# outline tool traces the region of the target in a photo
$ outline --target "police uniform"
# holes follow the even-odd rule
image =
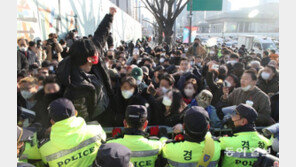
[[[248,124],[242,127],[236,127],[234,135],[231,137],[222,137],[219,139],[222,151],[224,149],[224,154],[222,162],[222,167],[236,166],[238,167],[253,166],[254,162],[257,161],[258,156],[254,152],[256,148],[267,149],[271,145],[270,140],[259,134],[255,129],[254,123],[258,115],[256,111],[251,107],[245,104],[240,104],[235,109],[237,114],[244,118],[248,119]]]
[[[204,154],[205,144],[205,138],[212,138],[210,133],[207,128],[209,123],[209,118],[208,114],[202,107],[194,106],[186,111],[184,118],[185,128],[185,140],[180,142],[175,142],[167,143],[164,147],[162,151],[162,157],[166,159],[169,166],[177,167],[181,166],[188,167],[195,167],[200,165],[200,160],[203,159],[203,161],[209,161],[207,167],[213,167],[217,166],[220,156],[221,149],[218,141],[215,141],[211,144],[214,144],[214,149],[212,155]],[[201,140],[196,138],[191,135],[196,133],[201,133]]]
[[[161,152],[161,150],[165,143],[167,139],[168,138],[161,138],[160,140],[156,140],[148,139],[146,133],[142,131],[132,128],[126,128],[124,134],[123,138],[114,139],[107,142],[108,143],[117,143],[121,144],[125,146],[131,150],[131,156],[130,161],[133,163],[134,167],[154,167],[158,156]],[[146,120],[147,118],[147,111],[146,107],[139,105],[131,105],[127,107],[126,112],[125,119],[127,122],[131,121],[138,122],[142,119]]]
[[[21,143],[19,142],[24,142],[24,146],[23,144],[22,148],[19,148],[19,153],[17,161],[17,166],[20,167],[33,167],[35,166],[26,162],[27,160],[27,156],[23,154],[23,152],[27,142],[30,142],[34,135],[35,134],[31,131],[25,128],[20,128],[22,127],[17,126],[17,144]]]
[[[106,135],[101,126],[99,125],[86,125],[86,124],[83,118],[75,116],[75,109],[71,101],[65,98],[61,98],[52,102],[49,106],[49,111],[50,117],[56,122],[51,128],[50,139],[45,139],[39,143],[39,149],[43,162],[47,164],[52,167],[63,167],[65,166],[78,167],[91,166],[96,157],[97,152],[101,144],[101,141],[106,141]]]

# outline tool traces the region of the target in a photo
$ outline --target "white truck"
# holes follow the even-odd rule
[[[275,44],[270,38],[264,37],[258,37],[250,35],[245,35],[243,36],[239,36],[238,39],[238,47],[242,46],[240,45],[244,45],[247,47],[245,48],[249,50],[253,49],[254,51],[254,53],[260,53],[262,56],[264,50],[276,50],[274,51],[278,52],[278,50]]]

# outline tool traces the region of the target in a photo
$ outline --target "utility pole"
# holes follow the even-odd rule
[[[190,20],[189,20],[190,22],[189,25],[190,23],[189,28],[189,42],[187,43],[191,44],[191,40],[192,26],[192,0],[190,0],[190,12],[189,16]]]

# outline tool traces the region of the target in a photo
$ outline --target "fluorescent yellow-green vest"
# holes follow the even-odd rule
[[[196,167],[198,162],[203,154],[203,151],[205,147],[205,142],[203,141],[199,143],[187,141],[185,139],[185,141],[173,143],[169,143],[165,145],[162,151],[162,153],[163,157],[167,159],[169,166],[174,167]],[[210,163],[209,163],[208,167],[216,167],[218,164],[221,150],[219,142],[215,141],[214,140],[215,147],[215,151]]]
[[[101,144],[101,140],[106,140],[106,135],[101,126],[99,125],[86,125],[84,119],[80,117],[70,117],[70,118],[57,122],[52,126],[51,130],[50,139],[41,144],[39,149],[42,159],[44,163],[48,163],[50,167],[86,167],[92,165],[92,164],[96,157],[97,152]]]
[[[220,140],[221,149],[224,150],[224,156],[222,164],[223,167],[235,166],[238,167],[244,167],[248,166],[251,167],[257,159],[258,157],[259,156],[252,152],[257,148],[267,149],[271,144],[270,140],[261,135],[256,131],[252,132],[243,132],[235,133],[233,137],[222,137],[218,140]]]
[[[161,152],[161,150],[167,140],[166,138],[162,138],[159,140],[154,140],[148,139],[141,135],[124,135],[124,137],[122,138],[111,140],[106,143],[118,143],[123,145],[130,149],[132,152],[130,161],[133,163],[134,167],[153,167],[155,166],[155,162],[158,156]]]

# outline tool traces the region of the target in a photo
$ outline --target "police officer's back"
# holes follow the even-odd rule
[[[162,153],[163,158],[165,158],[170,166],[186,166],[190,167],[202,166],[217,166],[220,156],[221,149],[219,143],[211,138],[211,134],[208,132],[209,128],[209,117],[207,111],[205,111],[203,107],[193,106],[192,108],[188,109],[185,115],[184,119],[185,139],[184,141],[167,143],[164,147]]]
[[[256,131],[254,122],[257,120],[258,115],[255,109],[250,106],[246,104],[239,104],[235,109],[235,114],[233,114],[231,118],[233,123],[234,129],[234,133],[232,137],[222,137],[219,139],[222,151],[224,149],[224,154],[222,160],[222,167],[237,166],[253,166],[254,162],[257,161],[258,155],[254,153],[256,148],[267,149],[271,145],[270,140],[261,135]]]
[[[48,108],[51,119],[51,123],[53,124],[51,128],[50,139],[45,139],[39,143],[39,149],[43,162],[48,165],[52,167],[59,167],[63,166],[64,167],[69,166],[74,167],[91,166],[96,157],[97,152],[100,146],[102,141],[106,140],[106,135],[101,126],[97,125],[86,125],[84,119],[80,117],[76,117],[77,113],[72,102],[65,98],[59,98],[51,103]]]
[[[132,151],[131,157],[131,161],[135,167],[143,166],[148,167],[154,167],[158,156],[161,152],[161,150],[166,141],[166,138],[161,138],[160,141],[156,140],[148,139],[148,135],[144,131],[146,128],[148,123],[147,118],[147,110],[145,106],[139,105],[129,105],[126,110],[124,122],[125,129],[124,130],[124,134],[123,138],[119,138],[108,141],[107,143],[118,143],[124,145]]]

